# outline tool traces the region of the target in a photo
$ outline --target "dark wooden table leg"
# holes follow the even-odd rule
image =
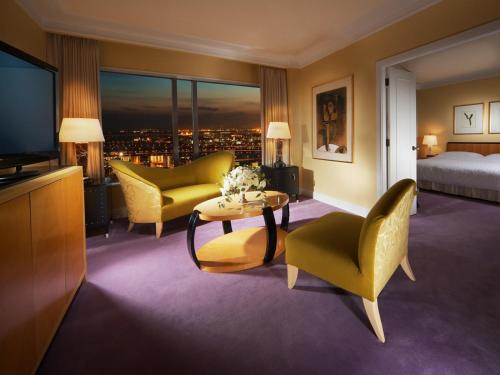
[[[273,211],[271,207],[265,207],[263,210],[263,214],[267,230],[267,238],[266,251],[264,259],[264,263],[272,261],[274,257],[276,249],[277,241],[277,231],[276,224]]]
[[[227,234],[232,232],[232,226],[231,221],[227,220],[229,221],[223,221],[223,226],[224,234]]]
[[[191,258],[197,267],[200,268],[200,264],[198,259],[197,259],[194,241],[196,226],[199,216],[200,212],[198,210],[194,210],[190,217],[188,225],[187,236],[187,246],[189,254]]]
[[[289,219],[289,204],[288,204],[282,208],[282,218],[280,228],[285,231],[288,231]]]

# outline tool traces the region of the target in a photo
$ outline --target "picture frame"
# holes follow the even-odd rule
[[[483,103],[479,103],[475,104],[461,105],[454,106],[454,134],[483,134],[483,115],[484,107]]]
[[[318,159],[345,162],[352,162],[353,148],[352,135],[353,137],[353,110],[352,75],[341,79],[321,85],[313,87],[312,92],[313,109],[312,130],[312,135],[313,158]]]
[[[489,102],[489,133],[492,134],[500,134],[500,101],[491,101],[493,102]]]

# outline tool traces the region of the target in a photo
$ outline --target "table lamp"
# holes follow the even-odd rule
[[[286,165],[282,159],[282,149],[283,145],[282,141],[285,139],[291,139],[289,128],[287,122],[270,122],[269,125],[266,138],[275,140],[276,160],[273,166],[277,168],[285,167]]]
[[[103,142],[105,141],[99,119],[93,118],[64,118],[59,132],[59,142],[72,142],[77,144],[86,144],[90,142]],[[77,160],[82,159],[78,157],[78,151],[77,154]],[[85,171],[86,167],[82,165],[84,163],[79,163],[83,166]]]
[[[434,146],[438,144],[436,135],[424,135],[422,143],[423,144],[428,146],[428,151],[427,156],[433,156],[432,153],[432,146]]]

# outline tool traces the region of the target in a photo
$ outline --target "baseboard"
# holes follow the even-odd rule
[[[322,193],[316,192],[312,192],[307,190],[301,189],[301,194],[311,197],[316,200],[354,214],[365,217],[368,215],[369,209],[341,200],[332,197]]]

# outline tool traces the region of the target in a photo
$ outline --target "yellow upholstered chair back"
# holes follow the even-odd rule
[[[393,185],[378,201],[369,213],[363,224],[359,241],[358,259],[361,272],[371,283],[372,300],[376,298],[403,259],[407,255],[408,249],[409,217],[416,191],[415,181],[408,179],[404,179]]]
[[[223,179],[223,175],[228,173],[233,168],[234,162],[234,154],[229,151],[220,151],[197,159],[187,166],[192,168],[194,176],[196,176],[196,184],[204,184],[208,183],[217,184],[222,183]]]
[[[161,191],[183,186],[188,186],[197,184],[214,183],[222,182],[223,176],[231,170],[234,162],[234,154],[228,151],[220,151],[197,159],[189,164],[171,169],[148,167],[118,160],[112,160],[109,162],[115,172],[120,172],[149,185],[157,187]]]
[[[159,168],[153,168],[141,165],[136,165],[130,162],[126,162],[118,160],[111,160],[109,163],[115,172],[120,172],[149,185],[153,185],[157,187],[161,190],[164,190],[181,186],[194,185],[196,180],[194,174],[187,170],[187,166],[183,166],[171,169]]]

